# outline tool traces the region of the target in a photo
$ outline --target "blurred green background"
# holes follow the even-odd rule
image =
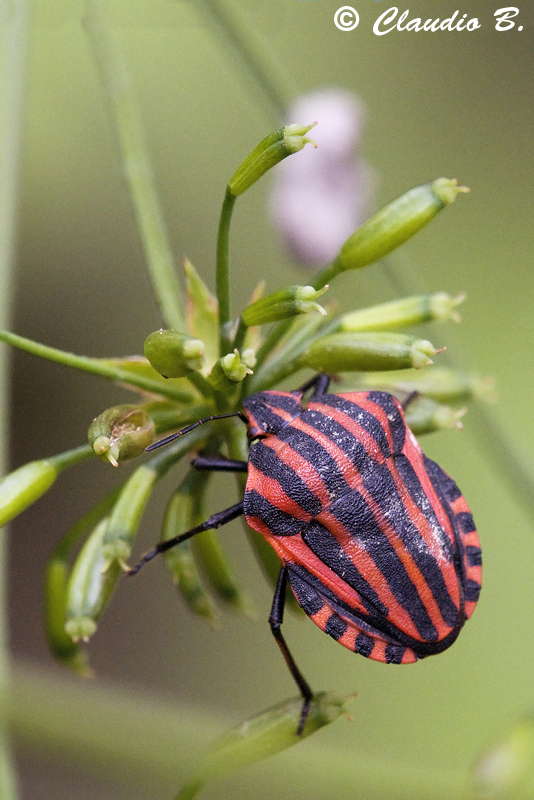
[[[293,95],[323,87],[342,87],[358,93],[367,110],[364,154],[377,173],[376,205],[382,205],[413,186],[441,175],[456,177],[473,190],[404,247],[393,266],[416,291],[468,292],[461,323],[432,329],[435,346],[447,344],[451,360],[497,379],[499,404],[489,410],[529,474],[534,474],[533,345],[533,67],[534,10],[525,0],[519,8],[524,31],[496,32],[489,0],[466,0],[459,12],[478,17],[483,28],[473,33],[372,33],[372,24],[387,4],[356,0],[361,24],[350,34],[336,30],[332,20],[339,0],[228,0],[227,6],[243,13],[271,52]],[[381,794],[371,789],[372,773],[391,759],[402,770],[420,769],[426,776],[463,775],[484,746],[534,704],[533,516],[502,475],[499,447],[484,443],[473,408],[461,432],[444,432],[424,440],[425,451],[456,478],[473,511],[484,549],[484,588],[477,611],[452,650],[407,668],[388,667],[355,656],[337,646],[306,620],[286,619],[286,638],[313,688],[358,693],[351,723],[342,721],[303,745],[206,791],[204,797],[286,797],[325,800],[333,795],[306,772],[304,748],[333,770],[332,754],[354,760],[354,787],[349,796],[365,799],[443,796],[423,790],[415,796],[407,784]],[[63,349],[97,356],[139,353],[146,334],[162,325],[149,283],[111,127],[81,21],[82,3],[63,0],[34,1],[24,135],[15,331]],[[226,182],[246,153],[281,120],[222,30],[199,2],[117,0],[113,5],[114,22],[122,31],[177,264],[186,254],[212,287],[216,223]],[[227,615],[216,633],[188,615],[159,564],[121,587],[90,648],[97,676],[176,699],[235,723],[295,692],[267,626],[271,594],[254,563],[238,523],[221,534],[259,613],[254,623]],[[57,671],[47,654],[42,628],[41,593],[44,560],[58,537],[117,477],[96,460],[65,475],[56,488],[12,525],[11,637],[15,654]],[[13,465],[82,443],[92,417],[127,394],[99,379],[74,373],[20,353],[14,356]],[[258,279],[266,278],[269,289],[307,280],[282,252],[265,213],[270,184],[267,178],[237,203],[232,240],[234,311],[245,302]],[[69,765],[48,763],[21,749],[23,798],[170,797],[144,785],[120,789],[77,776]],[[348,309],[395,297],[395,290],[380,265],[339,278],[331,291]],[[446,17],[459,7],[451,0],[411,0],[411,16]],[[218,483],[211,502],[214,511],[235,500],[230,476]],[[152,503],[144,525],[145,545],[158,535],[162,505]],[[297,788],[284,786],[286,770],[299,774]]]

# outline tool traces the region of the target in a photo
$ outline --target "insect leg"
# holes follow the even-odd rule
[[[324,373],[318,373],[297,390],[296,393],[303,394],[309,389],[313,387],[314,391],[312,397],[317,398],[327,393],[331,378]]]
[[[269,622],[271,630],[280,649],[288,667],[299,689],[304,700],[299,723],[297,731],[297,735],[301,735],[310,709],[311,700],[313,699],[313,692],[297,666],[290,652],[280,629],[283,621],[286,588],[287,584],[287,568],[284,564],[281,569],[278,580],[273,600]]]
[[[222,419],[231,417],[238,416],[246,423],[246,418],[242,412],[233,412],[225,414],[209,416],[199,420],[164,438],[153,443],[146,448],[147,453],[151,451],[167,444],[188,433],[197,427],[210,421]]]
[[[230,459],[228,459],[222,456],[198,456],[190,463],[194,468],[200,470],[217,471],[240,472],[248,472],[248,462]]]
[[[134,575],[140,570],[142,566],[150,561],[159,554],[166,551],[197,534],[207,530],[218,528],[243,514],[243,501],[240,502],[229,508],[210,516],[207,521],[177,536],[159,543],[151,550],[147,552],[137,564],[126,573],[131,576]]]
[[[401,404],[404,411],[405,411],[410,404],[421,395],[420,394],[419,392],[415,390],[410,393]]]

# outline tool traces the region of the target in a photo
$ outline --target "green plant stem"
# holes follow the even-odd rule
[[[334,278],[341,272],[341,266],[335,261],[327,267],[320,273],[315,278],[311,285],[317,290],[321,289],[328,284],[329,285]]]
[[[18,196],[18,178],[21,150],[30,10],[29,0],[14,0],[0,6],[0,44],[1,50],[0,71],[2,76],[0,92],[0,325],[8,327],[11,323],[11,303],[13,292],[13,273]],[[0,531],[0,693],[4,702],[7,698],[10,682],[7,611],[7,576],[8,564],[7,527]],[[2,712],[0,716],[0,797],[4,800],[15,800],[18,794],[14,767],[3,714],[4,706],[2,701]],[[9,440],[9,355],[5,352],[0,355],[0,417],[4,423],[0,446],[0,475],[7,471]]]
[[[191,401],[191,395],[174,387],[167,382],[145,377],[131,371],[111,366],[102,360],[78,355],[42,344],[5,330],[0,330],[0,341],[35,355],[61,364],[65,366],[91,373],[118,382],[130,385],[146,391],[167,397],[178,402],[186,403]]]
[[[233,347],[241,351],[248,329],[246,325],[240,316],[238,326],[234,340]]]
[[[212,19],[214,31],[219,35],[224,44],[229,44],[239,56],[243,64],[239,75],[250,75],[261,89],[265,97],[270,103],[277,118],[282,118],[296,93],[290,75],[284,70],[279,57],[275,56],[267,43],[258,31],[257,27],[247,16],[244,10],[228,0],[201,0],[201,4]]]
[[[193,371],[186,376],[187,378],[203,396],[210,399],[214,397],[214,392],[213,388],[200,372]]]
[[[231,725],[229,721],[198,709],[171,704],[168,699],[148,698],[130,688],[127,692],[111,685],[83,684],[60,673],[55,677],[33,667],[19,665],[14,672],[13,689],[7,708],[10,726],[16,740],[44,759],[54,763],[80,767],[96,777],[133,787],[139,792],[145,790],[151,798],[172,796],[185,781],[209,741]],[[347,800],[372,796],[393,797],[398,800],[460,800],[467,779],[463,772],[419,767],[341,748],[319,735],[302,746],[279,755],[269,774],[271,796],[321,796]],[[241,797],[250,796],[250,773],[245,773],[240,787],[238,777],[233,779]]]
[[[282,380],[300,369],[300,359],[305,349],[317,338],[324,335],[337,325],[337,320],[332,321],[328,325],[321,328],[317,333],[317,329],[323,324],[323,318],[318,314],[308,314],[305,320],[298,319],[295,328],[273,356],[260,369],[256,369],[248,384],[248,390],[252,392],[262,391],[274,386]]]
[[[216,290],[219,307],[219,328],[220,356],[224,356],[231,351],[231,337],[228,329],[231,317],[230,302],[229,251],[229,235],[231,219],[236,197],[227,190],[222,207],[218,231],[216,265]]]
[[[130,78],[117,35],[113,32],[106,8],[110,4],[102,0],[86,0],[84,26],[90,42],[94,60],[99,72],[112,117],[122,158],[123,171],[134,209],[145,253],[150,278],[166,325],[178,331],[186,331],[183,312],[183,300],[148,152],[141,120]]]
[[[85,460],[94,456],[94,452],[92,448],[88,443],[56,455],[48,459],[59,470],[63,470],[75,465],[81,461]]]
[[[258,369],[290,328],[294,321],[293,317],[279,322],[272,328],[267,337],[259,349],[256,355],[256,369]]]

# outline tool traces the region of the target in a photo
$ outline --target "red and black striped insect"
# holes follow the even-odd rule
[[[479,596],[481,581],[481,549],[469,507],[455,483],[437,464],[426,457],[406,423],[401,403],[389,393],[374,391],[339,394],[328,394],[329,377],[321,374],[295,392],[265,391],[245,398],[240,416],[245,420],[252,443],[248,463],[220,458],[199,457],[192,462],[197,469],[248,471],[244,500],[182,535],[156,545],[131,572],[135,572],[155,555],[204,530],[217,528],[243,513],[251,527],[263,535],[280,557],[282,565],[269,620],[272,631],[304,700],[298,733],[302,731],[313,693],[292,657],[281,631],[287,582],[305,613],[326,633],[348,649],[382,663],[406,664],[443,651],[454,642],[466,620],[471,616]],[[206,418],[151,446],[159,446],[194,428]],[[313,386],[313,394],[303,407],[303,394]]]

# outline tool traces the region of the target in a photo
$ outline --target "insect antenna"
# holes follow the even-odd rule
[[[153,443],[145,449],[149,452],[160,447],[164,446],[178,438],[188,433],[197,427],[210,421],[238,416],[246,423],[246,416],[241,412],[234,412],[225,414],[209,416],[195,422],[168,436]]]

